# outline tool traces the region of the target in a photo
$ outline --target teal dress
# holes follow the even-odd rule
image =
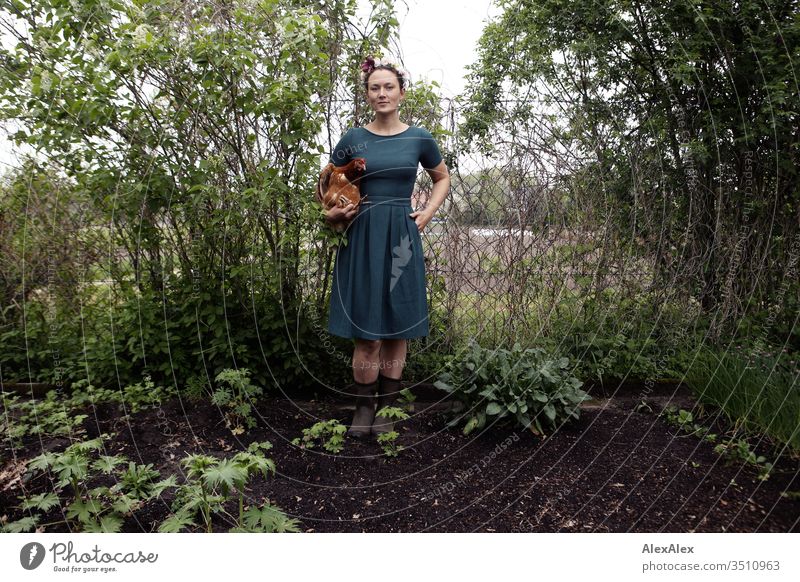
[[[350,128],[334,148],[329,161],[342,167],[357,156],[366,159],[366,171],[360,186],[362,200],[359,210],[346,231],[347,245],[338,246],[333,274],[328,327],[330,334],[346,338],[379,339],[406,339],[427,336],[429,331],[424,258],[421,237],[412,214],[411,198],[420,164],[431,170],[443,160],[438,146],[429,132],[421,127],[411,126],[402,132],[389,136],[381,136],[361,127]]]

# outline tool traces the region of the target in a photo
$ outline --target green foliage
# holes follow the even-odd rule
[[[396,444],[397,439],[399,435],[398,431],[393,430],[377,435],[377,441],[381,446],[385,454],[390,457],[396,457],[404,447]],[[394,407],[386,406],[376,411],[376,417],[379,417],[394,421],[401,421],[410,418],[408,414],[400,407]]]
[[[333,453],[339,453],[343,449],[344,443],[344,436],[348,428],[335,419],[317,422],[309,428],[303,429],[302,439],[298,437],[292,440],[292,444],[299,447],[309,449],[321,443],[326,450]]]
[[[179,485],[174,475],[159,481],[160,474],[150,466],[127,461],[123,456],[100,455],[110,435],[103,434],[99,438],[74,443],[61,452],[47,452],[30,460],[27,469],[30,477],[45,472],[52,474],[54,491],[21,498],[19,509],[33,514],[14,522],[3,524],[2,532],[25,532],[51,525],[41,523],[41,517],[57,507],[62,507],[72,529],[88,532],[120,532],[125,519],[170,488],[175,489],[172,514],[159,525],[159,532],[175,532],[195,527],[198,514],[206,531],[212,531],[212,515],[221,512],[232,518],[235,524],[231,531],[264,532],[283,532],[298,531],[299,521],[289,518],[279,509],[267,503],[244,508],[244,492],[247,485],[257,475],[265,477],[275,474],[275,463],[263,454],[271,448],[270,442],[253,443],[229,459],[218,459],[203,454],[189,455],[180,461],[186,469],[185,482]],[[238,515],[229,515],[224,504],[234,499],[238,501]],[[107,482],[109,476],[114,484],[91,487],[91,482],[99,480]]]
[[[360,27],[355,0],[326,5],[322,19],[318,8],[293,0],[269,2],[232,1],[220,22],[217,7],[189,1],[192,18],[188,20],[176,0],[123,3],[14,0],[16,23],[31,34],[0,47],[5,74],[0,78],[0,121],[14,121],[13,143],[33,146],[46,163],[28,162],[7,180],[0,195],[0,358],[5,380],[74,381],[87,374],[97,386],[134,383],[143,370],[157,383],[169,381],[181,387],[198,370],[206,370],[210,379],[231,366],[252,369],[254,380],[295,386],[314,381],[295,360],[297,343],[313,348],[320,344],[301,311],[305,291],[321,305],[326,289],[308,274],[321,272],[329,247],[307,249],[302,245],[320,229],[312,195],[324,147],[318,143],[321,129],[332,127],[327,97],[357,74],[356,63],[370,43],[387,44],[398,23],[391,2],[375,0],[367,24],[372,32],[366,41],[342,32],[342,27]],[[332,361],[324,356],[311,362],[324,368]]]
[[[403,388],[399,394],[399,401],[401,405],[406,412],[414,412],[414,404],[413,404],[416,399],[416,397],[413,393],[409,388]]]
[[[388,432],[382,433],[378,435],[376,440],[381,446],[385,454],[390,457],[394,457],[398,456],[399,452],[405,448],[396,444],[396,441],[400,434],[393,430]]]
[[[754,354],[746,350],[733,349],[721,352],[713,348],[702,348],[698,353],[686,375],[687,382],[701,402],[719,407],[723,411],[729,422],[752,434],[766,434],[776,441],[787,444],[795,451],[800,450],[800,433],[797,429],[800,424],[800,395],[797,390],[797,378],[800,373],[796,363],[792,364],[789,354],[780,353],[776,355]]]
[[[118,404],[120,409],[127,414],[158,406],[165,400],[175,395],[174,389],[157,386],[152,382],[149,376],[145,376],[144,381],[116,390],[105,388],[97,388],[84,379],[74,382],[71,387],[71,395],[67,396],[60,392],[53,390],[48,391],[43,399],[23,399],[16,395],[2,394],[5,413],[0,426],[0,431],[13,439],[18,439],[32,435],[43,437],[66,436],[76,437],[85,434],[83,423],[88,416],[87,412],[95,413],[92,407],[107,403]]]
[[[795,51],[800,25],[791,4],[780,0],[702,3],[693,1],[596,3],[592,0],[508,0],[501,3],[501,13],[485,26],[467,84],[460,150],[493,153],[509,142],[495,138],[501,132],[512,136],[507,154],[523,160],[539,160],[544,153],[561,147],[573,152],[559,188],[573,200],[564,222],[609,233],[606,242],[640,238],[651,259],[654,282],[664,290],[676,288],[699,299],[704,308],[718,307],[712,326],[715,335],[728,324],[733,326],[747,307],[783,295],[787,299],[775,310],[774,327],[791,334],[796,293],[776,293],[792,260],[798,228],[795,218],[798,199],[797,99],[791,99]],[[560,149],[548,161],[560,166],[566,162]],[[752,284],[755,260],[758,264],[758,284]],[[747,95],[746,106],[730,95]],[[767,21],[762,16],[765,10],[775,16]],[[786,291],[797,291],[796,281]]]
[[[196,402],[204,400],[208,395],[210,391],[209,389],[209,385],[205,377],[197,375],[193,375],[188,378],[185,385],[184,391],[188,399]]]
[[[700,424],[694,422],[695,418],[692,412],[683,409],[677,410],[677,407],[670,405],[662,411],[662,415],[667,422],[677,427],[683,431],[694,436],[700,436],[709,442],[715,442],[717,439],[717,435],[713,433],[708,433],[708,430]]]
[[[12,439],[19,439],[32,435],[44,438],[58,436],[78,436],[84,434],[83,422],[89,415],[75,413],[80,407],[53,390],[47,392],[43,399],[22,399],[19,395],[2,393],[4,414],[0,426],[2,433]]]
[[[556,307],[557,317],[548,333],[548,343],[557,347],[576,362],[575,374],[585,380],[603,385],[624,380],[658,380],[683,377],[685,362],[690,360],[693,341],[686,329],[689,324],[686,312],[680,313],[674,305],[663,305],[655,318],[653,312],[653,299],[644,294],[622,293],[609,289],[601,293],[591,292],[581,299],[561,299]]]
[[[463,432],[467,434],[486,425],[487,420],[497,421],[514,419],[517,424],[540,433],[553,429],[570,418],[579,419],[580,403],[590,398],[580,387],[582,383],[571,374],[569,359],[551,356],[540,348],[522,349],[517,342],[511,350],[483,348],[472,339],[462,353],[452,358],[434,385],[452,395],[466,410],[452,421],[451,425],[466,421]]]
[[[734,463],[742,462],[754,465],[758,468],[758,479],[763,480],[768,479],[773,468],[773,464],[767,461],[765,457],[757,454],[751,450],[748,442],[743,439],[730,438],[714,446],[714,452]],[[718,434],[710,433],[708,429],[699,424],[694,422],[694,415],[689,411],[683,409],[677,410],[676,406],[669,406],[662,412],[662,416],[670,423],[693,436],[698,436],[710,443],[716,443]]]
[[[116,532],[121,529],[125,518],[148,502],[160,496],[166,488],[176,486],[173,477],[158,482],[159,474],[151,465],[140,465],[130,461],[126,470],[116,469],[127,461],[123,456],[93,456],[102,449],[109,436],[104,434],[95,439],[74,443],[60,453],[48,452],[31,459],[27,469],[31,476],[47,471],[53,474],[55,491],[36,495],[29,498],[21,497],[20,509],[28,512],[35,511],[39,513],[5,525],[2,531],[11,532],[30,531],[36,527],[44,527],[51,524],[40,524],[41,515],[63,504],[64,513],[72,528],[86,532]],[[89,488],[89,482],[100,475],[109,475],[115,478],[114,485]]]
[[[245,432],[244,424],[248,430],[256,426],[256,420],[254,416],[252,403],[255,398],[263,394],[263,390],[259,387],[252,384],[249,379],[250,371],[246,369],[226,369],[219,373],[215,379],[219,384],[212,394],[212,403],[225,409],[224,413],[226,425],[236,436]]]
[[[196,519],[199,514],[203,526],[207,532],[212,533],[212,516],[217,513],[223,513],[237,524],[230,531],[266,532],[297,531],[298,522],[285,516],[279,509],[268,504],[244,508],[244,491],[250,480],[260,474],[265,478],[275,474],[275,463],[263,454],[273,447],[270,442],[250,443],[248,450],[237,453],[232,459],[217,459],[207,455],[197,454],[189,455],[181,460],[181,465],[187,469],[185,482],[178,486],[172,508],[173,512],[159,527],[159,532],[176,532],[196,526]],[[238,515],[232,515],[226,511],[225,504],[232,499],[238,499]]]
[[[396,407],[386,406],[376,411],[376,415],[374,416],[385,418],[394,421],[407,420],[409,416],[402,408]]]
[[[757,455],[755,451],[751,450],[749,443],[742,439],[725,441],[719,444],[714,448],[715,452],[723,456],[733,463],[742,462],[754,465],[759,469],[758,478],[763,481],[768,479],[773,469],[773,464],[767,461],[765,456]]]
[[[286,514],[276,507],[271,505],[267,502],[259,506],[250,507],[244,512],[242,525],[231,528],[229,532],[260,533],[295,533],[299,531],[300,522],[294,518],[289,518]]]
[[[443,348],[437,345],[434,350],[424,344],[424,342],[417,340],[410,340],[409,344],[408,353],[413,355],[413,357],[408,358],[404,372],[409,379],[417,379],[425,381],[439,373],[446,362],[449,355],[438,350]],[[452,328],[447,331],[452,334]],[[438,311],[444,311],[442,308]]]
[[[98,388],[89,383],[85,378],[72,384],[72,396],[69,401],[74,408],[90,404],[95,406],[104,403],[117,403],[120,409],[127,414],[135,414],[143,410],[160,406],[163,402],[176,396],[177,392],[173,387],[156,386],[149,375],[145,375],[142,382],[128,385],[119,390],[115,390],[107,388]]]

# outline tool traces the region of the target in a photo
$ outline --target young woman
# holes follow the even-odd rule
[[[334,148],[329,161],[341,167],[357,157],[366,159],[366,171],[360,182],[362,201],[357,209],[352,206],[329,209],[326,218],[329,222],[350,222],[347,231],[348,245],[338,247],[333,276],[328,331],[335,335],[356,340],[352,365],[356,395],[356,410],[348,434],[357,438],[393,431],[392,421],[374,415],[377,411],[396,402],[400,389],[408,339],[429,335],[424,258],[420,233],[427,225],[446,197],[450,187],[449,173],[436,142],[426,129],[401,123],[398,112],[409,80],[407,71],[393,63],[368,57],[362,65],[362,77],[368,103],[375,113],[374,120],[365,126],[350,128]],[[431,198],[424,210],[412,211],[411,198],[420,162],[434,183]]]

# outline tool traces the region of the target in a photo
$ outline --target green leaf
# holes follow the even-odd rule
[[[116,533],[121,530],[123,523],[123,519],[116,515],[111,515],[103,516],[98,523],[93,521],[84,525],[84,531],[88,533]]]
[[[107,474],[111,474],[116,466],[125,462],[125,458],[114,456],[107,456],[103,455],[91,465],[93,468]]]
[[[502,409],[498,403],[492,402],[487,405],[486,410],[486,414],[489,415],[496,415],[500,413]]]
[[[162,522],[158,529],[159,533],[177,533],[190,527],[197,526],[191,515],[184,511],[178,511],[178,512],[169,516],[166,520]]]
[[[68,505],[66,513],[67,517],[72,519],[76,518],[84,524],[92,522],[93,516],[98,514],[102,511],[102,507],[99,502],[93,499],[90,499],[86,501],[78,499]]]
[[[2,531],[5,533],[22,533],[32,531],[37,525],[40,517],[38,516],[26,517],[14,522],[11,522],[3,526]]]
[[[233,462],[227,459],[222,459],[216,466],[210,467],[204,472],[202,479],[210,488],[221,487],[223,495],[227,496],[232,489],[242,489],[247,479],[247,472]]]
[[[60,505],[60,499],[55,493],[49,492],[40,494],[23,501],[20,507],[24,510],[37,509],[43,512],[46,512],[55,507]]]
[[[478,418],[474,416],[469,419],[469,420],[466,424],[463,430],[463,434],[466,436],[467,435],[478,426]]]

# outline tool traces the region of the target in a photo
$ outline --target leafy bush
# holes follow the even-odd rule
[[[519,426],[530,429],[539,434],[556,427],[570,418],[579,418],[579,404],[590,397],[580,388],[582,382],[571,375],[569,359],[562,357],[553,357],[540,348],[530,348],[523,350],[517,342],[511,350],[483,348],[471,339],[461,356],[451,358],[435,383],[436,387],[453,395],[467,411],[453,420],[450,424],[454,425],[465,419],[464,435],[484,427],[489,416],[497,420],[514,418]]]

